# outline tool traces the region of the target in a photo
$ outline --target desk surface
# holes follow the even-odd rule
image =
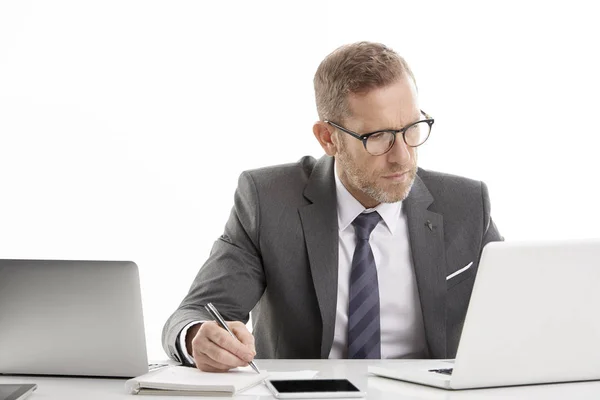
[[[256,360],[260,368],[273,371],[318,370],[320,378],[348,378],[362,390],[366,391],[368,399],[396,400],[409,399],[437,400],[504,399],[550,400],[577,399],[600,399],[600,381],[590,382],[527,386],[503,388],[459,391],[448,391],[367,375],[367,366],[382,363],[388,364],[416,362],[412,360],[365,361],[361,360]],[[38,383],[38,389],[29,399],[34,400],[73,400],[77,399],[96,400],[129,399],[128,400],[147,398],[152,400],[194,398],[209,399],[205,397],[130,396],[125,390],[125,380],[121,379],[42,377],[10,376],[0,376],[0,383]],[[269,399],[273,397],[248,396],[241,393],[237,397],[243,400]]]

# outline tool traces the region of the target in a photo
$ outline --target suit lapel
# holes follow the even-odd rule
[[[333,342],[337,301],[338,273],[338,237],[337,208],[334,178],[334,165],[333,158],[325,156],[318,160],[308,181],[303,195],[312,203],[299,208],[299,212],[307,250],[311,273],[322,320],[321,358],[327,358]],[[442,215],[427,209],[433,202],[433,197],[421,179],[417,176],[409,195],[404,201],[407,218],[412,256],[421,305],[426,336],[431,358],[446,358],[446,266],[443,221]]]
[[[327,358],[333,342],[335,321],[336,316],[338,277],[338,239],[337,204],[334,180],[334,165],[333,158],[326,156],[318,160],[312,172],[304,192],[304,196],[313,203],[299,208],[299,212],[313,281],[321,315],[322,324],[321,358]]]
[[[433,202],[433,198],[422,180],[417,176],[409,195],[404,201],[407,218],[414,267],[421,305],[426,336],[431,358],[446,358],[446,267],[443,222],[443,216],[427,209]]]

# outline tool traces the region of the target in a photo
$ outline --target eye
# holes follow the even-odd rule
[[[372,135],[367,138],[371,141],[388,141],[391,134],[392,135],[393,135],[392,132],[386,131],[382,131],[384,132],[379,132]]]

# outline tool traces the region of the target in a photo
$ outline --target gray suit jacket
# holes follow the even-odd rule
[[[333,342],[338,282],[338,230],[333,158],[325,156],[318,160],[306,156],[296,163],[243,172],[240,176],[233,209],[222,236],[215,242],[209,258],[199,272],[183,302],[166,323],[163,332],[163,346],[170,357],[181,361],[176,344],[179,333],[192,320],[211,320],[202,305],[213,302],[226,320],[248,321],[251,309],[258,358],[327,358]],[[454,358],[482,249],[486,243],[502,239],[491,219],[488,191],[482,182],[420,169],[404,206],[407,214],[410,242],[430,358]],[[471,263],[471,268],[447,281],[445,277]]]

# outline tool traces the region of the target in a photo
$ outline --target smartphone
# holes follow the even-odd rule
[[[274,397],[283,399],[292,398],[355,398],[366,397],[365,393],[360,391],[356,386],[346,379],[317,379],[295,380],[270,380],[266,379],[267,388],[273,393]]]

